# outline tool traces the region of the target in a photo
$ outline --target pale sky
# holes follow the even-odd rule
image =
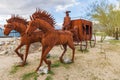
[[[57,25],[58,25],[62,24],[64,16],[65,16],[65,13],[63,13],[67,10],[70,10],[71,11],[70,16],[73,17],[82,18],[80,17],[84,18],[84,14],[87,12],[85,11],[84,10],[88,4],[89,4],[94,1],[96,0],[0,0],[0,24],[4,25],[6,23],[6,19],[10,18],[11,14],[16,14],[21,16],[27,19],[29,19],[29,16],[33,13],[35,12],[36,8],[38,8],[46,10],[50,13],[52,14],[52,15],[55,19],[57,23]],[[116,5],[116,0],[108,0],[112,3],[115,3]]]

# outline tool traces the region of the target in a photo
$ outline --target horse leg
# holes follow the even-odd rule
[[[63,50],[62,46],[60,45],[61,50]]]
[[[46,49],[46,47],[44,46],[42,46],[42,50],[41,59],[39,65],[36,70],[36,73],[38,71],[43,62],[43,55]]]
[[[26,44],[26,51],[24,60],[21,66],[24,66],[26,63],[27,58],[30,45],[29,43],[27,46]]]
[[[21,54],[18,52],[18,48],[19,50],[23,45],[24,44],[20,44],[15,50],[15,51],[17,54],[21,59],[23,62],[23,54]]]
[[[41,59],[39,65],[35,71],[37,72],[42,64],[43,62],[43,57],[42,57],[44,52],[42,48],[42,50]]]
[[[72,62],[74,62],[74,59],[75,49],[74,45],[72,41],[70,41],[69,43],[68,41],[68,45],[72,50],[72,55],[73,53],[72,58]]]
[[[48,66],[48,71],[52,70],[51,69],[51,61],[49,59],[48,61],[46,57],[49,52],[52,48],[52,45],[51,47],[47,47],[47,48],[44,53],[43,58],[45,62]]]
[[[61,56],[60,57],[60,62],[63,63],[63,57],[67,49],[67,45],[65,45],[67,44],[63,45],[64,50]]]
[[[39,65],[36,70],[37,72],[42,64],[42,63],[44,59],[45,63],[48,65],[48,69],[50,72],[50,68],[51,62],[52,61],[46,60],[46,56],[52,48],[53,47],[46,47],[46,48],[42,50],[41,60]]]
[[[35,71],[37,72],[42,64],[43,62],[43,57],[42,57],[45,50],[45,47],[42,47],[42,51],[41,58],[39,65]]]

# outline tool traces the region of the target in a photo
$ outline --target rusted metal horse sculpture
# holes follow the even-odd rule
[[[39,19],[35,19],[35,20],[30,21],[28,27],[26,31],[26,34],[30,35],[34,31],[38,28],[44,32],[45,33],[43,38],[42,39],[42,43],[41,41],[42,45],[42,51],[41,60],[39,65],[36,70],[37,71],[38,71],[43,62],[44,61],[48,66],[48,70],[52,69],[51,68],[50,65],[51,65],[51,61],[46,59],[46,56],[52,48],[56,45],[63,45],[64,49],[64,50],[61,56],[60,57],[60,61],[63,62],[63,59],[62,59],[67,49],[67,45],[72,49],[73,53],[72,58],[72,62],[74,62],[74,56],[75,50],[74,46],[73,41],[72,33],[68,31],[62,31],[56,30],[51,26],[55,26],[54,25],[50,25],[46,20]]]
[[[28,55],[29,48],[31,44],[37,42],[41,42],[42,36],[43,36],[43,32],[41,31],[37,31],[39,30],[32,32],[34,33],[30,35],[32,36],[27,36],[25,33],[25,32],[27,28],[27,21],[24,19],[18,16],[12,16],[11,18],[7,20],[7,24],[3,26],[5,27],[4,32],[5,35],[9,35],[9,33],[13,30],[14,30],[20,33],[21,38],[20,42],[21,41],[19,46],[15,49],[15,51],[17,54],[21,59],[23,61],[21,65],[19,66],[24,66],[26,64],[26,60]],[[23,59],[23,54],[21,54],[17,51],[23,46],[26,45],[26,52],[24,57]]]

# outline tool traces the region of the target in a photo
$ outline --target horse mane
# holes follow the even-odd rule
[[[32,18],[35,20],[36,19],[40,19],[44,20],[50,24],[50,25],[54,27],[55,23],[56,23],[55,20],[52,15],[47,12],[47,11],[39,9],[35,9],[37,10],[32,14]]]
[[[21,23],[26,25],[28,23],[27,20],[17,15],[15,16],[16,15],[11,15],[11,18],[7,20],[5,20],[9,23],[16,22]]]

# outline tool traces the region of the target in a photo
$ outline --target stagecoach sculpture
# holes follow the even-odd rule
[[[88,45],[88,42],[90,42],[90,46],[93,47],[95,46],[96,40],[96,39],[95,35],[92,30],[93,26],[92,28],[92,22],[84,19],[77,19],[71,20],[70,15],[69,17],[69,13],[72,11],[66,11],[66,17],[65,15],[64,20],[62,30],[67,30],[72,32],[73,34],[74,42],[76,42],[80,43],[80,48],[81,50],[86,49],[87,49]]]

